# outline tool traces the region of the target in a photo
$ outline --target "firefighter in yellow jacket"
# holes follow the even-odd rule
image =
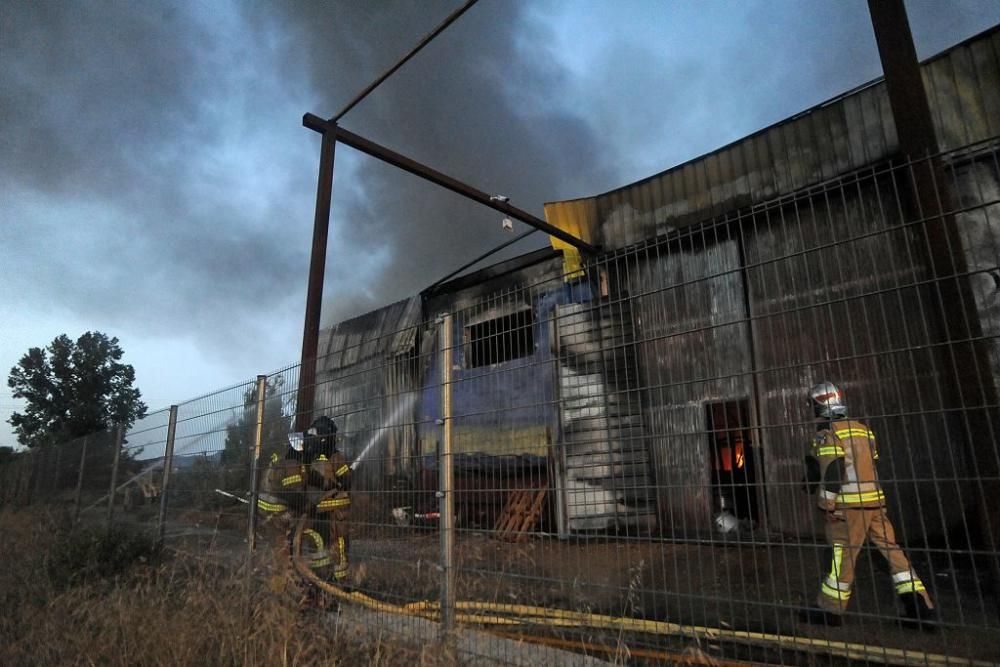
[[[817,504],[826,517],[826,538],[832,550],[831,560],[820,586],[816,608],[804,610],[800,617],[806,622],[839,625],[851,599],[857,558],[866,541],[870,541],[888,561],[893,585],[903,608],[906,625],[931,630],[933,604],[925,587],[896,541],[894,528],[887,515],[885,495],[879,482],[876,467],[878,452],[874,433],[862,422],[848,418],[840,390],[830,382],[823,382],[811,388],[810,399],[817,421],[817,429],[807,461],[810,471],[809,478],[817,487]]]
[[[303,541],[301,553],[308,554],[309,565],[320,577],[341,582],[347,577],[349,548],[348,519],[351,468],[336,447],[337,427],[333,420],[324,415],[316,419],[305,433],[294,433],[289,436],[289,446],[283,459],[274,454],[262,482],[262,490],[258,495],[258,509],[263,516],[277,517],[291,513],[295,516],[308,515],[311,520],[301,537]]]

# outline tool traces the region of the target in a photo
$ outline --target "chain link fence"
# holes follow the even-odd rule
[[[43,503],[64,509],[67,522],[145,527],[168,547],[213,560],[313,602],[316,589],[344,605],[339,619],[409,640],[442,639],[464,658],[510,664],[657,663],[972,665],[1000,663],[1000,400],[1000,147],[995,30],[925,64],[924,71],[943,154],[898,158],[884,90],[871,85],[692,163],[590,201],[565,202],[551,213],[601,218],[604,254],[577,262],[570,251],[541,250],[462,276],[321,332],[311,417],[330,416],[337,425],[338,458],[327,479],[288,444],[298,405],[300,368],[295,365],[148,415],[130,426],[15,455],[0,465],[0,505],[11,508]],[[846,420],[816,422],[808,390],[824,380],[837,386],[846,405]],[[301,498],[270,493],[287,479],[289,488],[341,485],[340,494]],[[915,620],[906,615],[917,596],[934,608]],[[816,464],[840,472],[832,478],[814,476]],[[878,470],[858,473],[868,451]],[[851,507],[849,488],[871,500]],[[831,493],[834,512],[817,507]]]
[[[559,252],[540,251],[325,330],[320,342],[314,415],[332,416],[352,476],[344,556],[350,561],[347,580],[324,579],[295,563],[295,523],[254,515],[255,479],[287,456],[298,387],[297,366],[145,416],[122,435],[115,430],[17,456],[0,469],[0,500],[6,505],[61,503],[77,521],[128,523],[154,528],[167,545],[239,564],[253,551],[255,570],[324,585],[366,623],[409,636],[474,627],[490,634],[452,634],[464,654],[518,663],[511,638],[620,661],[667,660],[690,655],[790,664],[820,661],[931,665],[995,663],[1000,657],[997,380],[1000,375],[1000,164],[995,140],[932,158],[872,168],[602,255],[570,275]],[[899,580],[868,536],[838,546],[857,562],[844,582],[806,473],[817,427],[807,396],[810,386],[825,379],[841,388],[850,417],[872,433],[878,452],[878,481],[906,568],[933,602],[932,625],[906,627]],[[814,608],[829,585],[841,586],[842,624],[805,623],[800,610]],[[930,170],[939,213],[925,216],[912,196],[922,170]],[[944,267],[931,239],[958,239]],[[958,235],[934,237],[935,225],[951,226]],[[311,552],[342,557],[335,544]],[[313,539],[300,527],[297,540]]]

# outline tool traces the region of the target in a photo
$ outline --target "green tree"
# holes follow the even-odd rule
[[[118,339],[99,332],[86,332],[74,342],[64,334],[54,339],[47,348],[31,348],[11,370],[8,381],[14,397],[26,399],[27,405],[23,413],[15,412],[7,422],[12,425],[20,443],[29,447],[35,447],[62,442],[88,434],[110,429],[114,424],[123,424],[126,428],[145,415],[147,407],[141,400],[141,392],[133,386],[135,375],[133,367],[120,361],[123,355]]]

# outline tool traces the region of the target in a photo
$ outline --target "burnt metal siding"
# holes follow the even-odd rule
[[[401,476],[412,477],[417,453],[413,414],[419,382],[419,370],[415,356],[416,331],[422,315],[420,297],[413,297],[346,321],[321,332],[317,368],[316,413],[330,415],[338,424],[341,447],[349,461],[356,459],[370,443],[374,443],[355,472],[358,488],[381,489],[389,477]]]
[[[1000,388],[1000,157],[996,146],[992,151],[981,151],[953,164],[948,175],[954,207],[959,211],[955,219],[966,253],[970,285],[990,358],[990,372],[996,385]]]
[[[711,517],[711,463],[705,408],[710,402],[749,398],[754,416],[755,453],[769,527],[793,534],[820,532],[811,498],[802,491],[805,458],[815,427],[804,392],[819,380],[830,379],[846,390],[852,415],[867,422],[878,434],[881,476],[903,537],[939,539],[960,525],[975,500],[974,490],[963,482],[973,472],[963,434],[962,413],[947,409],[943,394],[959,369],[952,367],[939,323],[940,296],[926,263],[927,251],[924,229],[901,202],[912,179],[909,168],[892,171],[865,169],[836,181],[615,253],[589,267],[592,273],[608,270],[614,282],[626,286],[637,330],[637,345],[645,397],[643,422],[653,461],[662,531],[678,534],[707,530]],[[1000,172],[996,148],[958,156],[944,171],[955,193],[958,223],[966,250],[984,334],[991,346],[994,380],[1000,367]]]
[[[502,493],[512,474],[514,484],[528,483],[527,471],[512,468],[552,465],[553,510],[561,533],[584,530],[648,528],[654,521],[648,459],[642,434],[640,396],[630,307],[626,298],[595,299],[590,280],[565,280],[560,256],[546,256],[538,262],[497,277],[488,273],[482,282],[467,281],[456,290],[429,299],[426,312],[453,312],[452,427],[454,452],[467,456],[485,455],[506,461],[477,482],[484,489]],[[479,367],[471,366],[468,342],[469,326],[531,309],[533,352],[529,355]],[[440,436],[435,420],[440,414],[440,358],[433,356],[423,390],[419,416],[422,451],[429,455]],[[492,343],[501,347],[507,343],[500,337]]]
[[[752,398],[751,359],[738,240],[725,229],[689,236],[676,242],[652,246],[617,264],[616,276],[629,287],[637,330],[637,350],[645,388],[644,416],[648,446],[652,455],[661,533],[680,535],[704,532],[711,528],[712,504],[712,446],[707,428],[706,405],[712,402]]]
[[[960,427],[942,410],[943,358],[932,344],[941,338],[933,324],[937,311],[933,287],[926,284],[922,228],[905,226],[895,195],[899,184],[891,179],[868,179],[763,210],[742,221],[759,385],[769,520],[773,527],[796,534],[818,529],[810,499],[800,490],[804,458],[815,428],[804,392],[817,381],[831,380],[844,390],[851,413],[876,431],[881,454],[880,475],[902,535],[940,536],[962,517],[963,505],[974,498],[962,494],[957,480],[966,472]]]
[[[550,222],[587,210],[588,237],[608,248],[621,248],[756,203],[761,203],[892,157],[898,150],[898,141],[884,82],[877,80],[701,157],[645,179],[598,196],[545,205]],[[941,150],[946,151],[1000,135],[1000,28],[996,28],[945,51],[922,64],[922,72]]]
[[[940,150],[949,151],[1000,135],[1000,29],[994,28],[989,32],[960,44],[923,64],[922,71]]]

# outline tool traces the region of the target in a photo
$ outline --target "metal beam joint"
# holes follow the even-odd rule
[[[358,135],[310,113],[303,115],[303,126],[326,136],[332,133],[336,141],[340,142],[373,157],[513,218],[567,243],[585,253],[592,255],[600,252],[598,248],[567,232],[551,225],[542,219],[512,205],[504,199],[480,190]]]

